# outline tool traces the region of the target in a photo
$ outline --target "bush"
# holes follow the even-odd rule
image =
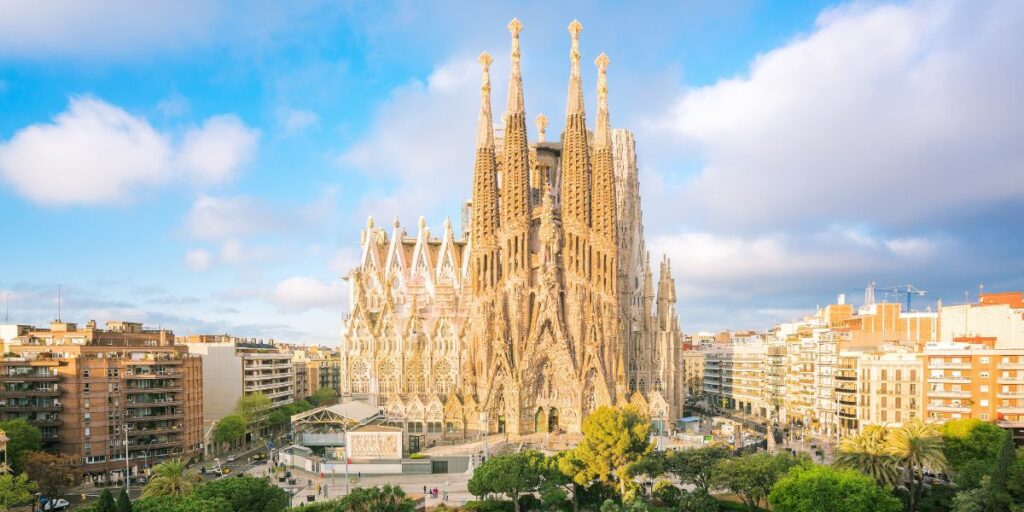
[[[421,453],[414,453],[409,456],[410,459],[425,459],[429,458],[429,457]]]
[[[541,500],[532,494],[524,494],[519,497],[520,511],[540,510],[543,508]]]
[[[683,491],[677,487],[671,482],[667,480],[659,480],[653,485],[652,495],[658,504],[673,509],[677,507],[682,496]]]
[[[466,512],[512,512],[514,509],[513,503],[509,500],[478,500],[476,501],[468,501],[463,505],[462,510]]]
[[[283,489],[271,485],[263,479],[245,476],[240,478],[225,478],[212,481],[201,486],[194,492],[193,496],[206,499],[222,499],[231,504],[232,509],[236,512],[281,512],[290,504],[288,494]]]
[[[322,501],[304,504],[298,507],[291,507],[285,510],[287,512],[334,512],[342,510],[342,500],[338,499],[333,500]]]

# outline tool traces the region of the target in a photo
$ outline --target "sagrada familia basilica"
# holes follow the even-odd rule
[[[649,414],[656,425],[670,426],[681,412],[684,390],[679,364],[681,337],[675,308],[676,294],[669,261],[662,260],[656,285],[644,242],[634,138],[629,131],[611,128],[607,100],[607,55],[598,56],[598,107],[594,131],[588,131],[580,72],[579,21],[571,24],[570,74],[564,132],[557,143],[545,140],[546,117],[537,116],[537,141],[529,142],[520,68],[519,20],[508,25],[512,36],[510,77],[501,137],[497,137],[491,114],[490,55],[481,54],[482,83],[471,202],[467,202],[463,233],[457,235],[448,219],[439,235],[432,234],[422,217],[413,236],[395,220],[390,232],[370,219],[361,235],[362,261],[348,276],[352,309],[344,324],[342,358],[344,395],[383,406],[388,419],[431,437],[457,437],[480,432],[523,435],[541,432],[580,432],[583,417],[598,406],[633,403]]]

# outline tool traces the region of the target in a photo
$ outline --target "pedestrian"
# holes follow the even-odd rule
[[[426,495],[427,493],[427,487],[425,484],[423,487],[423,494]]]

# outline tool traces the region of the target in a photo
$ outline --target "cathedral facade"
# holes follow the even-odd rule
[[[369,220],[361,235],[361,264],[349,273],[351,313],[346,317],[342,340],[343,394],[382,405],[389,420],[406,427],[411,436],[456,437],[482,432],[522,435],[543,432],[579,432],[584,416],[598,406],[633,403],[649,414],[656,425],[670,426],[681,412],[684,396],[680,356],[682,339],[675,310],[675,286],[669,261],[662,259],[656,283],[644,242],[634,138],[629,131],[611,128],[607,102],[607,56],[601,54],[595,62],[599,71],[597,118],[593,132],[587,129],[580,71],[579,22],[571,23],[570,71],[565,126],[559,142],[545,141],[546,117],[537,116],[537,142],[529,143],[520,69],[519,21],[509,23],[512,41],[508,96],[499,138],[491,116],[490,55],[481,54],[482,82],[471,202],[467,202],[461,234],[446,219],[441,233],[434,235],[421,217],[413,236],[396,219],[389,230]]]

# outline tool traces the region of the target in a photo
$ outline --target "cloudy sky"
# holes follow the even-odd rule
[[[436,230],[469,193],[479,82],[478,53],[494,54],[495,98],[504,98],[509,18],[521,19],[527,115],[548,114],[550,135],[561,131],[568,71],[568,21],[580,19],[583,62],[607,52],[612,123],[637,134],[647,241],[655,259],[666,252],[673,260],[684,330],[759,328],[803,314],[843,293],[858,301],[867,282],[888,286],[910,282],[930,293],[915,305],[963,301],[965,291],[1024,289],[1024,31],[1024,4],[1016,1],[828,2],[691,1],[650,4],[548,2],[486,3],[363,2],[57,1],[5,0],[0,20],[0,292],[8,300],[10,322],[44,324],[57,315],[57,286],[63,289],[63,318],[74,321],[124,319],[173,328],[177,333],[220,332],[293,341],[337,343],[348,291],[339,277],[356,262],[359,230],[371,214],[386,224],[397,214],[410,227],[422,213]],[[589,112],[594,113],[595,69],[587,64],[583,73]]]

